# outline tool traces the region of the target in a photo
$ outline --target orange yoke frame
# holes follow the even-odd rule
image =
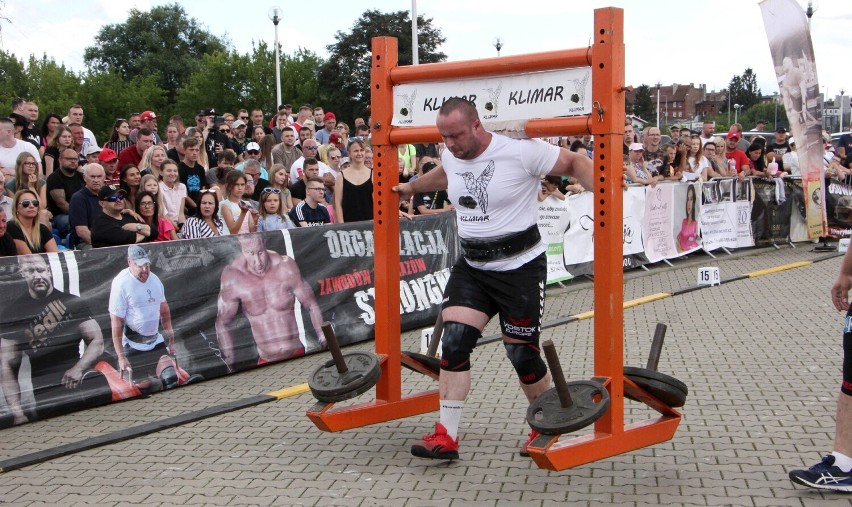
[[[623,245],[622,146],[624,119],[624,65],[623,10],[615,8],[595,9],[593,45],[588,48],[466,61],[397,67],[397,40],[388,36],[373,39],[371,85],[372,141],[374,153],[375,346],[382,370],[374,401],[334,409],[334,403],[318,403],[306,413],[320,430],[334,432],[435,411],[438,407],[438,390],[402,396],[401,383],[401,356],[399,304],[399,239],[398,194],[390,190],[398,182],[397,144],[442,140],[435,127],[391,127],[394,84],[511,74],[586,66],[592,66],[593,112],[589,116],[530,120],[525,123],[526,137],[593,134],[594,138],[595,201],[594,354],[594,375],[604,382],[611,396],[611,406],[595,424],[593,433],[561,441],[558,436],[537,438],[529,448],[531,457],[540,468],[561,470],[672,439],[682,416],[623,377]],[[624,426],[624,394],[625,390],[661,414],[658,418]]]

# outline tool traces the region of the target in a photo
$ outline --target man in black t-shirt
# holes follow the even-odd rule
[[[777,129],[775,135],[775,140],[767,146],[767,159],[771,162],[773,161],[778,163],[779,172],[784,170],[783,161],[782,159],[783,155],[791,151],[791,149],[787,137],[787,133],[786,129],[782,127]]]
[[[184,153],[184,157],[178,168],[180,182],[186,186],[187,192],[186,207],[194,211],[200,201],[201,191],[208,188],[207,181],[206,172],[203,166],[197,162],[200,155],[201,143],[194,137],[188,137],[183,141]]]
[[[44,256],[29,255],[18,257],[18,267],[27,287],[22,295],[2,309],[3,332],[0,336],[0,348],[4,394],[16,424],[27,422],[29,418],[24,409],[21,397],[21,388],[18,380],[23,354],[29,357],[36,416],[41,419],[77,408],[94,406],[110,402],[112,397],[109,385],[99,372],[90,370],[101,358],[104,348],[102,333],[83,298],[54,290],[50,268]],[[79,345],[81,338],[85,344],[83,355],[79,355]]]
[[[60,159],[59,170],[51,173],[46,179],[47,207],[53,216],[52,226],[59,231],[60,237],[65,237],[70,231],[70,224],[68,214],[72,195],[81,189],[85,183],[83,177],[77,170],[79,161],[77,152],[70,147],[61,151],[59,155]]]

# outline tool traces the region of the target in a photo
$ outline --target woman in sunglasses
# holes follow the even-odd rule
[[[257,231],[267,231],[296,228],[292,221],[285,213],[281,198],[282,194],[281,190],[271,187],[267,187],[261,193],[259,215],[257,223]]]
[[[16,192],[13,201],[13,219],[7,223],[7,231],[14,241],[18,255],[49,252],[57,252],[58,248],[50,229],[39,221],[39,208],[40,204],[38,196],[32,190],[24,189]]]
[[[198,216],[188,217],[181,233],[182,239],[195,239],[229,235],[229,231],[222,220],[219,216],[219,200],[217,196],[217,187],[206,190],[202,190],[198,210]]]

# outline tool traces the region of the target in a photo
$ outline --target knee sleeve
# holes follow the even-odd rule
[[[175,368],[170,366],[163,369],[160,375],[160,379],[162,383],[164,389],[169,389],[178,386],[178,377]]]
[[[442,346],[441,369],[448,371],[468,371],[470,368],[470,354],[475,347],[477,341],[481,334],[479,330],[474,327],[456,322],[445,322],[441,338]]]
[[[517,372],[520,381],[524,384],[533,384],[544,378],[547,372],[547,367],[541,357],[540,351],[537,343],[532,342],[522,343],[503,343],[507,351],[507,356]]]

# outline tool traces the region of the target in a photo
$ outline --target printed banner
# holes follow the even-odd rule
[[[321,328],[323,320],[334,324],[338,339],[343,345],[374,338],[373,238],[371,222],[356,223],[197,240],[178,241],[0,259],[0,349],[4,380],[0,402],[0,427],[44,418],[297,357],[326,349]],[[438,214],[400,222],[400,310],[403,331],[433,324],[452,265],[458,254],[454,214]]]
[[[824,153],[822,135],[822,116],[816,67],[812,42],[806,14],[796,0],[763,0],[760,5],[781,95],[790,124],[790,129],[796,141],[799,162],[802,177],[809,238],[813,239],[826,235],[826,218],[824,180]]]
[[[574,277],[565,268],[563,257],[565,241],[565,234],[569,223],[568,202],[567,198],[562,200],[550,195],[544,200],[539,202],[538,226],[542,239],[547,246],[547,264],[548,268],[546,284],[551,284],[568,280]]]
[[[699,213],[702,237],[702,245],[705,250],[711,251],[721,248],[737,248],[753,246],[752,225],[751,183],[749,179],[741,182],[736,179],[722,179],[701,183],[701,204]]]
[[[393,86],[394,112],[392,124],[398,126],[434,126],[438,111],[446,100],[453,97],[463,97],[475,104],[483,123],[514,122],[535,118],[548,118],[584,115],[591,113],[592,96],[591,71],[589,67],[470,79],[404,84]]]
[[[674,184],[660,184],[654,187],[646,187],[645,218],[642,230],[646,256],[650,262],[654,263],[664,259],[678,256],[674,237],[672,233],[673,228]]]

